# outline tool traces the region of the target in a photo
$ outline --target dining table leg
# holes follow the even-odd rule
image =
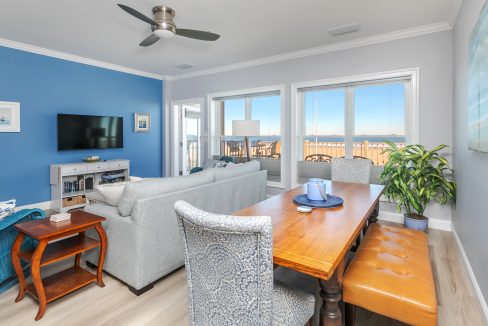
[[[320,294],[322,301],[322,306],[320,310],[320,326],[342,326],[342,315],[340,310],[339,303],[342,297],[342,283],[345,266],[345,259],[343,259],[338,266],[331,277],[327,280],[319,280],[320,288]]]
[[[368,219],[368,225],[372,223],[376,223],[378,222],[379,210],[379,200],[377,200],[375,204],[375,207],[372,214],[371,215]]]

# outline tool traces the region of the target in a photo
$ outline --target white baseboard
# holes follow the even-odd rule
[[[18,206],[14,209],[17,211],[23,209],[29,209],[38,208],[42,210],[47,210],[51,208],[51,201],[47,201],[43,202],[32,204],[22,206]]]
[[[382,211],[380,210],[378,218],[380,220],[386,221],[403,224],[404,220],[403,215],[399,213],[393,212]],[[434,219],[430,218],[429,221],[429,228],[447,231],[452,231],[452,225],[451,221],[442,220],[438,219]]]
[[[483,311],[485,315],[486,320],[488,320],[488,306],[482,293],[478,283],[475,275],[468,258],[458,235],[454,227],[453,228],[453,233],[460,251],[472,283],[477,296],[480,303]]]

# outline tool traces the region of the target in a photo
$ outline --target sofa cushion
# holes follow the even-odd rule
[[[92,191],[86,192],[86,198],[88,201],[95,202],[99,202],[104,203],[106,202],[105,197],[98,191],[94,190]]]
[[[170,177],[166,178],[146,179],[136,182],[131,182],[126,185],[118,207],[118,212],[123,216],[129,216],[135,203],[142,198],[147,198],[198,186],[214,182],[215,180],[214,169],[208,170],[186,176]]]
[[[99,185],[95,185],[94,189],[98,192],[103,196],[105,202],[109,205],[114,206],[118,206],[127,182],[119,182],[115,183],[112,183]]]
[[[231,168],[219,169],[214,169],[215,173],[215,181],[217,182],[219,181],[237,177],[244,175],[249,174],[260,171],[260,161],[251,161],[246,163],[240,164]]]

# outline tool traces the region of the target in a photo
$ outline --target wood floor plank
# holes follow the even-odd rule
[[[34,325],[38,326],[51,325],[62,325],[79,326],[86,325],[101,326],[112,325],[116,326],[165,325],[189,325],[187,289],[185,269],[180,269],[155,284],[154,288],[138,297],[131,293],[122,283],[108,275],[104,275],[105,288],[100,288],[94,283],[49,304],[44,317],[38,322],[33,321],[38,308],[37,301],[27,296],[20,303],[13,303],[18,291],[16,286],[0,296],[0,325],[19,326]],[[446,326],[462,325],[479,326],[487,325],[467,272],[458,247],[451,232],[430,230],[429,235],[429,243],[439,306],[439,325]],[[399,326],[404,324],[364,310],[358,309],[357,326]],[[278,268],[275,272],[276,278],[301,287],[305,286],[311,292],[318,291],[316,280],[304,280],[302,276]],[[43,275],[52,274],[74,263],[70,260],[61,264],[45,267]]]

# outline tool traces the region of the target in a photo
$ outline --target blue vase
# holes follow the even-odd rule
[[[407,228],[412,229],[419,230],[425,232],[427,231],[428,227],[428,218],[422,219],[416,219],[411,217],[407,214],[404,214],[404,224]]]

